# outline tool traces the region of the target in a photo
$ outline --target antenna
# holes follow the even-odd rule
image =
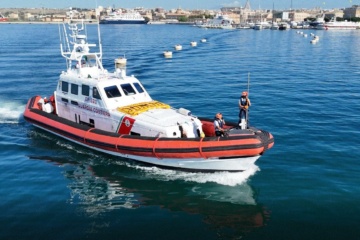
[[[248,98],[249,98],[249,94],[250,84],[250,72],[248,72],[248,89],[247,90],[248,94]],[[247,109],[246,118],[246,125],[248,128],[249,118],[249,108]]]
[[[250,81],[250,72],[248,72],[248,81],[247,90],[249,96]]]

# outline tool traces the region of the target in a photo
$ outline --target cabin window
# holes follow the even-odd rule
[[[69,88],[69,86],[68,82],[62,81],[61,84],[61,88],[62,92],[68,92]]]
[[[134,89],[130,83],[125,83],[127,84],[121,84],[121,88],[122,88],[126,96],[135,94],[136,93]]]
[[[138,92],[139,93],[143,93],[144,91],[143,87],[138,83],[134,83],[134,85],[136,89]]]
[[[92,67],[98,65],[96,63],[96,59],[95,58],[91,58],[87,61],[89,62],[89,66]]]
[[[101,99],[100,95],[96,87],[93,87],[93,95],[92,93],[93,97],[93,98],[97,99]]]
[[[75,95],[78,95],[78,85],[76,84],[71,84],[71,93]]]
[[[118,87],[114,85],[114,86],[105,87],[104,89],[107,96],[109,98],[121,97],[121,94],[118,88],[116,88]]]
[[[89,125],[90,127],[94,127],[95,126],[94,119],[89,119]]]
[[[87,96],[89,96],[90,91],[90,87],[87,85],[82,85],[81,90],[82,88],[82,95]]]

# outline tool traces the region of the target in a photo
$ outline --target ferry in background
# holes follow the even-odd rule
[[[100,20],[100,24],[146,24],[147,22],[143,16],[141,16],[139,12],[134,11],[124,12],[121,10],[116,10],[118,11],[114,11],[107,16]]]
[[[328,30],[332,29],[345,30],[353,30],[358,29],[360,28],[360,24],[356,22],[342,21],[336,21],[335,17],[334,19],[333,17],[329,22],[319,23],[316,27],[316,29],[321,30]]]
[[[0,13],[0,22],[4,22],[8,21],[8,18],[7,18],[3,15]]]

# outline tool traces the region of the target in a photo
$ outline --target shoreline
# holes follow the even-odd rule
[[[22,22],[7,21],[3,22],[0,22],[0,24],[57,24],[66,23],[66,21],[62,22],[30,22],[32,21],[24,22],[26,21]],[[180,25],[190,25],[195,24],[190,22],[180,23],[173,23],[169,22],[171,23],[165,23],[163,24]],[[87,24],[98,24],[98,21],[83,21]],[[110,24],[113,25],[132,25],[130,24]],[[157,24],[147,24],[150,25],[159,25]],[[79,20],[78,22],[80,22]],[[147,25],[146,23],[145,25]]]
[[[33,21],[35,22],[29,21],[27,22],[23,21],[25,22],[20,21],[22,22],[8,21],[4,21],[6,22],[0,22],[0,24],[55,24],[66,23],[66,21],[62,22],[39,22]],[[87,22],[87,24],[97,24],[98,22],[99,21],[95,21],[91,22]]]

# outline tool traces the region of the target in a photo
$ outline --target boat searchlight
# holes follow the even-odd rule
[[[115,69],[116,73],[118,76],[119,77],[124,78],[126,75],[126,69],[127,59],[123,57],[121,57],[116,59],[115,60]]]

